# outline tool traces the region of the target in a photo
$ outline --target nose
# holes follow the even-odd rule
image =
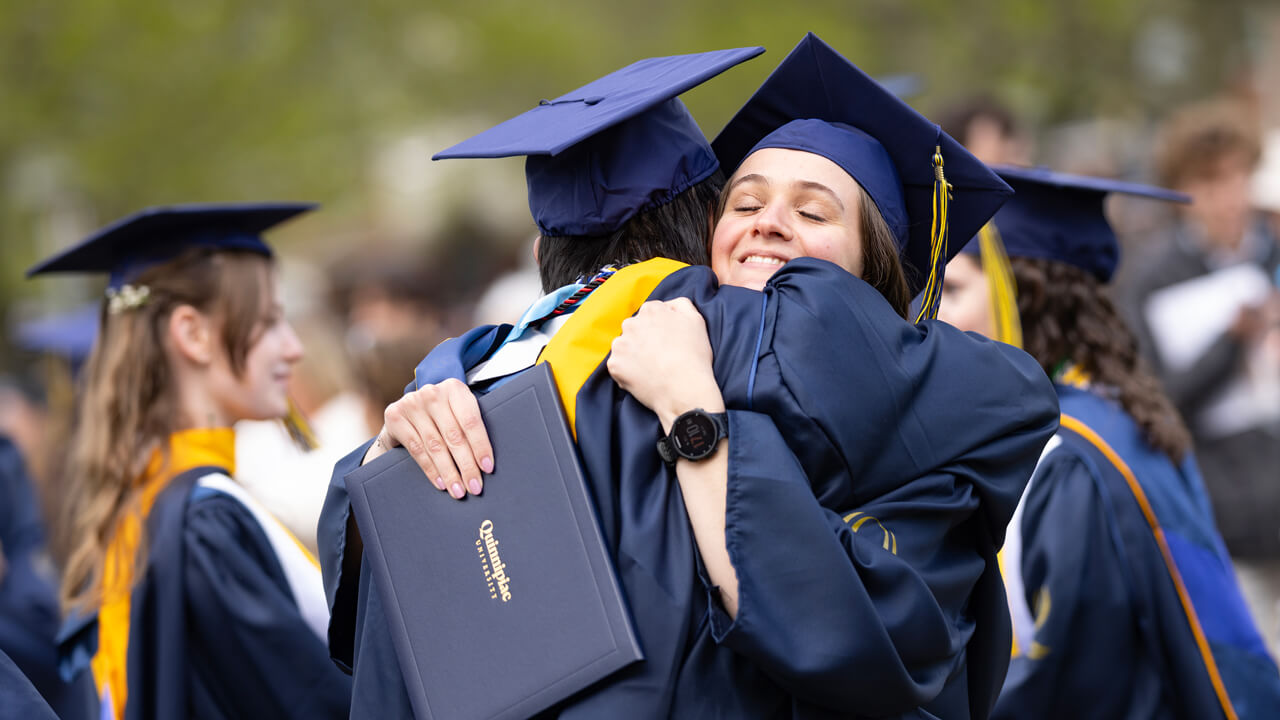
[[[792,240],[792,229],[789,215],[786,209],[781,203],[774,202],[768,204],[756,214],[755,223],[753,227],[753,234],[763,238],[787,241]]]
[[[283,357],[288,363],[293,364],[301,360],[304,354],[304,346],[290,323],[285,323],[284,331],[284,350]]]

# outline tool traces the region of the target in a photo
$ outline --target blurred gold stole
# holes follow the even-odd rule
[[[198,467],[215,466],[233,475],[235,470],[235,434],[232,428],[200,428],[170,434],[168,458],[158,449],[153,453],[143,474],[139,479],[142,489],[139,507],[120,522],[107,549],[103,574],[103,601],[98,613],[98,648],[91,665],[99,696],[108,688],[115,718],[123,718],[127,694],[127,657],[130,626],[131,594],[135,580],[133,574],[142,525],[160,492],[179,474]],[[146,567],[143,562],[135,567]]]

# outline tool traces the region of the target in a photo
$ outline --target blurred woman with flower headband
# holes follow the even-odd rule
[[[65,504],[69,554],[63,577],[62,599],[71,616],[63,628],[60,650],[65,671],[91,669],[104,718],[346,717],[350,681],[328,661],[323,639],[327,617],[318,564],[293,536],[232,479],[235,469],[233,424],[239,420],[289,417],[288,379],[303,350],[280,307],[271,251],[259,234],[313,206],[282,205],[194,205],[147,209],[103,229],[79,245],[30,269],[29,273],[108,273],[99,337],[86,367],[77,427],[69,447],[69,489]]]

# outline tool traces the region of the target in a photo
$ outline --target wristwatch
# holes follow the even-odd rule
[[[664,462],[673,467],[679,458],[697,461],[705,459],[714,453],[721,439],[728,437],[728,426],[727,413],[710,413],[698,408],[686,412],[677,417],[672,424],[670,433],[657,441],[657,450]]]

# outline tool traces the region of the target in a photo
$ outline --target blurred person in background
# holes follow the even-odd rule
[[[1226,100],[1188,106],[1171,117],[1156,139],[1156,166],[1159,183],[1192,196],[1191,204],[1179,208],[1178,219],[1158,245],[1151,244],[1146,257],[1138,258],[1132,297],[1125,303],[1147,355],[1192,434],[1217,523],[1236,566],[1247,599],[1271,649],[1280,644],[1280,521],[1280,369],[1266,351],[1266,337],[1274,331],[1280,298],[1275,280],[1280,261],[1280,244],[1251,202],[1250,181],[1259,163],[1260,149],[1256,123],[1246,107]]]
[[[0,432],[0,653],[8,655],[63,720],[94,717],[93,688],[83,676],[74,684],[65,683],[59,675],[56,640],[61,618],[58,603],[58,578],[47,552],[44,527],[34,488],[17,447]]]
[[[995,718],[1162,717],[1272,717],[1280,707],[1280,677],[1245,604],[1214,521],[1186,428],[1137,353],[1137,342],[1104,290],[1117,265],[1118,242],[1103,213],[1103,197],[1114,192],[1173,201],[1180,197],[1156,188],[1023,168],[996,168],[1017,193],[948,266],[940,318],[961,328],[1025,347],[1053,379],[1061,401],[1062,425],[1039,463],[1010,526],[1001,559],[1014,626],[1014,655]]]
[[[329,272],[335,305],[346,322],[346,344],[350,353],[359,353],[379,342],[407,337],[432,337],[443,330],[447,317],[449,293],[441,278],[442,270],[423,258],[400,251],[389,251],[333,264]]]
[[[76,428],[68,445],[66,514],[69,552],[61,587],[63,605],[70,614],[62,628],[60,653],[67,676],[87,676],[95,683],[102,718],[141,720],[176,718],[336,718],[348,714],[350,683],[327,659],[324,644],[327,616],[318,564],[299,542],[231,477],[235,472],[235,421],[288,417],[287,381],[303,349],[283,314],[272,252],[260,233],[315,206],[297,204],[191,205],[151,208],[118,221],[28,271],[28,275],[51,273],[107,274],[107,291],[100,310],[100,332],[85,369]]]
[[[530,304],[543,294],[534,252],[536,239],[523,244],[520,255],[521,260],[517,268],[497,277],[478,298],[471,318],[470,326],[516,322]]]
[[[1280,238],[1280,129],[1272,129],[1264,133],[1261,158],[1252,180],[1252,196],[1254,205],[1264,217],[1273,238]]]
[[[985,164],[1006,164],[1025,165],[1030,164],[1031,150],[1030,140],[1010,109],[988,94],[977,94],[957,101],[939,114],[939,125]]]
[[[57,503],[65,494],[65,438],[71,434],[79,376],[96,339],[99,309],[95,302],[64,311],[24,320],[18,323],[13,334],[14,344],[23,351],[15,358],[21,380],[14,380],[12,384],[0,379],[0,434],[8,434],[18,447],[25,461],[48,532],[46,536],[52,558],[59,567],[65,558],[64,534],[58,524]]]
[[[17,360],[28,365],[25,382],[0,380],[0,606],[0,651],[7,653],[59,715],[65,718],[91,717],[94,705],[92,685],[83,676],[74,685],[64,682],[58,672],[56,639],[61,620],[58,602],[59,571],[50,541],[60,530],[47,524],[57,500],[65,494],[61,474],[72,411],[74,377],[86,360],[96,335],[98,308],[94,306],[19,322],[14,334],[15,343],[22,351]]]

